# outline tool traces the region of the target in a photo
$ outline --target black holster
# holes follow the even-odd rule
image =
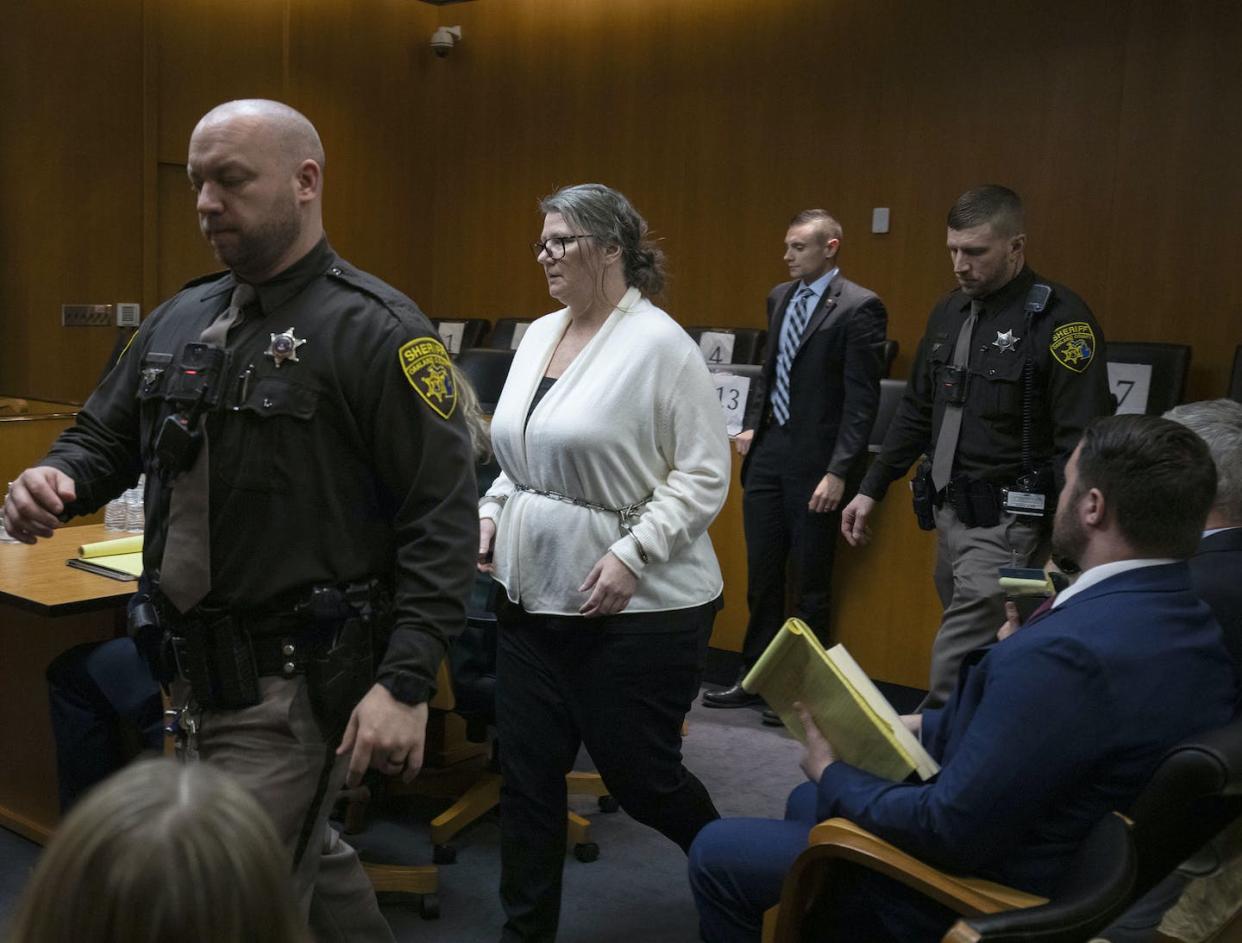
[[[373,643],[370,621],[355,615],[344,622],[331,645],[311,655],[306,664],[307,685],[313,711],[325,741],[337,742],[344,733],[350,714],[372,685],[374,676]]]
[[[925,461],[911,480],[912,502],[917,523],[920,529],[926,531],[935,530],[935,517],[934,513],[936,505],[935,489],[932,483],[931,464]]]

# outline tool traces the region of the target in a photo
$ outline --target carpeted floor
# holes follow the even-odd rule
[[[591,820],[594,841],[601,847],[599,860],[585,864],[567,854],[560,943],[631,943],[693,943],[697,938],[695,913],[685,876],[685,857],[677,846],[622,813],[602,814],[593,799],[573,798],[573,807]],[[801,747],[782,730],[761,726],[757,709],[709,710],[697,703],[689,717],[689,732],[684,744],[686,764],[705,783],[722,815],[780,816],[788,791],[803,778],[798,766]],[[457,862],[440,868],[440,920],[422,920],[414,903],[385,901],[384,909],[400,942],[418,943],[495,943],[503,919],[497,896],[499,828],[494,812],[456,838]],[[422,800],[392,800],[374,818],[365,841],[404,848],[407,863],[430,863],[431,853],[426,822],[435,810]],[[10,911],[38,855],[38,846],[0,828],[0,922]],[[889,688],[886,692],[899,710],[912,709],[919,693]]]

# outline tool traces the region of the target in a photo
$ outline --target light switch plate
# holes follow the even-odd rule
[[[116,315],[116,325],[119,327],[138,327],[140,324],[140,305],[137,303],[118,303],[115,305]]]
[[[875,234],[883,234],[889,232],[890,222],[890,211],[888,207],[873,207],[871,232]]]

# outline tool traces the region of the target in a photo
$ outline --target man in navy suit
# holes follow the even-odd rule
[[[803,210],[792,219],[785,238],[785,258],[792,280],[777,285],[767,297],[768,345],[764,367],[750,402],[742,432],[734,440],[739,453],[746,456],[742,469],[744,530],[747,544],[749,622],[744,642],[742,671],[733,687],[703,695],[704,706],[724,708],[745,707],[760,700],[742,689],[739,682],[769,644],[786,617],[787,563],[793,566],[794,613],[810,625],[820,639],[827,642],[831,569],[841,509],[847,492],[856,486],[879,402],[880,354],[888,317],[880,297],[843,277],[837,263],[842,236],[841,225],[823,209]]]
[[[1242,670],[1242,403],[1227,398],[1180,405],[1164,415],[1188,427],[1207,443],[1217,470],[1217,492],[1198,548],[1188,564],[1196,593],[1207,603],[1222,626],[1225,642],[1237,666]],[[1237,889],[1242,885],[1242,822],[1236,823],[1213,843],[1222,866],[1212,873],[1192,880],[1180,870],[1174,872],[1100,935],[1112,943],[1127,943],[1149,939],[1155,930],[1179,940],[1205,940],[1211,938],[1239,908]]]
[[[1189,429],[1164,418],[1129,415],[1099,419],[1087,429],[1066,466],[1066,484],[1055,516],[1053,539],[1055,558],[1075,561],[1083,572],[1076,584],[1059,595],[1051,609],[1031,619],[1021,631],[967,656],[955,692],[946,705],[907,719],[943,769],[928,783],[892,783],[839,761],[828,743],[810,723],[803,767],[810,780],[791,794],[785,820],[725,819],[703,829],[690,851],[690,874],[705,941],[758,941],[763,910],[777,902],[784,873],[805,845],[808,829],[818,820],[842,815],[927,862],[955,873],[969,873],[1047,896],[1092,825],[1111,810],[1127,810],[1167,748],[1194,733],[1225,724],[1232,715],[1238,681],[1215,618],[1193,591],[1187,559],[1194,552],[1217,485],[1207,445]],[[955,918],[950,911],[875,873],[845,869],[833,883],[816,927],[828,939],[938,940]]]

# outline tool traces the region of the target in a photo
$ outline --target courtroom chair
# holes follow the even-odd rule
[[[1149,365],[1151,369],[1150,387],[1144,412],[1149,415],[1160,415],[1183,401],[1191,358],[1191,348],[1186,345],[1160,343],[1107,341],[1105,351],[1107,364],[1128,364]],[[1113,391],[1118,401],[1118,408],[1124,408],[1131,388],[1127,385]]]
[[[439,318],[432,319],[432,323],[443,339],[455,329],[460,329],[460,341],[457,345],[451,344],[446,338],[445,342],[450,354],[456,357],[463,351],[480,346],[491,327],[490,321],[483,318]],[[448,333],[443,329],[447,326],[451,329]]]
[[[811,831],[808,848],[801,853],[783,882],[781,902],[765,914],[765,940],[786,943],[801,939],[805,922],[833,869],[840,861],[881,873],[964,915],[945,937],[945,941],[1086,939],[1109,922],[1197,852],[1242,813],[1242,718],[1241,714],[1227,725],[1187,739],[1167,751],[1129,812],[1130,832],[1136,859],[1130,886],[1118,902],[1113,893],[1126,882],[1124,876],[1090,863],[1097,847],[1117,840],[1097,834],[1116,827],[1096,823],[1050,900],[988,881],[947,874],[924,863],[847,820],[837,817],[818,824]],[[1094,899],[1101,911],[1088,917],[1082,909]],[[1096,877],[1103,882],[1094,890],[1083,882]],[[1074,926],[1071,936],[1051,936],[1070,929],[1061,919]]]
[[[1242,403],[1242,344],[1236,348],[1226,397]]]
[[[907,380],[890,379],[886,377],[880,380],[880,401],[870,435],[868,449],[872,453],[879,453],[886,433],[907,386]]]
[[[435,711],[450,711],[465,721],[465,738],[480,745],[492,740],[491,758],[481,770],[475,764],[463,763],[458,770],[449,769],[440,775],[428,769],[408,787],[397,780],[374,780],[373,787],[349,794],[350,804],[346,814],[346,834],[354,835],[365,829],[366,804],[379,792],[394,795],[417,793],[455,800],[429,823],[434,859],[436,865],[451,864],[456,860],[456,850],[450,843],[459,832],[498,806],[502,781],[496,765],[501,744],[489,736],[495,720],[496,619],[492,613],[477,607],[468,615],[466,629],[454,642],[437,678],[437,695],[431,706]],[[611,813],[620,808],[597,773],[576,771],[567,774],[568,793],[594,796],[601,811]],[[567,809],[570,841],[576,858],[585,863],[597,860],[600,847],[592,840],[589,820]],[[498,586],[485,577],[476,582],[476,595],[482,586],[486,595],[495,592]],[[373,876],[377,891],[381,887]]]
[[[497,319],[494,327],[488,337],[484,346],[494,349],[507,350],[516,350],[520,342],[525,327],[532,323],[534,319],[506,317]]]
[[[881,377],[886,378],[891,376],[892,367],[898,354],[900,347],[899,341],[895,339],[889,338],[882,342],[881,347],[882,369]]]
[[[702,335],[707,332],[733,336],[733,346],[731,354],[727,356],[723,348],[717,348],[704,354],[709,366],[724,365],[761,364],[767,334],[766,330],[754,328],[730,328],[699,326],[686,329],[696,344],[700,343]]]
[[[493,412],[503,389],[506,378],[514,357],[514,351],[507,349],[480,348],[464,349],[457,359],[457,366],[466,376],[474,388],[483,412],[489,415]]]

